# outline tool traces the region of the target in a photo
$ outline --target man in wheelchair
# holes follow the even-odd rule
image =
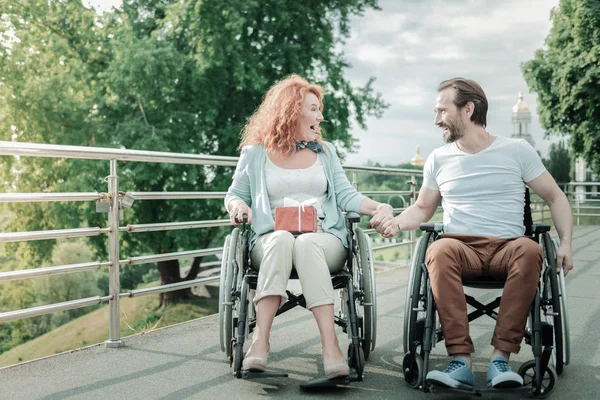
[[[491,342],[493,350],[487,376],[487,388],[519,387],[524,383],[521,376],[511,370],[508,361],[511,353],[518,353],[524,335],[526,322],[538,285],[543,258],[539,245],[524,234],[525,230],[523,225],[525,184],[544,200],[549,207],[560,241],[556,254],[556,265],[567,274],[572,268],[572,216],[568,200],[543,165],[536,151],[524,140],[492,135],[486,131],[486,118],[488,103],[484,92],[475,81],[461,78],[454,78],[441,83],[434,111],[435,115],[434,123],[441,128],[446,145],[433,151],[426,161],[424,168],[424,180],[416,202],[399,216],[375,215],[370,224],[385,237],[392,237],[400,231],[416,229],[433,216],[441,199],[443,208],[443,234],[428,247],[425,258],[435,305],[439,316],[447,351],[453,359],[445,370],[427,372],[426,380],[429,384],[469,390],[474,386],[471,354],[475,351],[469,332],[467,308],[462,281],[481,276],[486,276],[505,281],[495,328]]]

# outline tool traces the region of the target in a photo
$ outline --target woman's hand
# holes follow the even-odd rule
[[[393,209],[391,205],[384,203],[382,203],[377,206],[375,211],[372,212],[372,218],[370,222],[370,227],[377,229],[379,225],[380,225],[391,217],[393,218]]]
[[[247,223],[252,223],[252,213],[251,208],[243,201],[238,199],[230,202],[229,205],[229,214],[232,225],[237,226],[242,223],[244,213],[248,217]]]

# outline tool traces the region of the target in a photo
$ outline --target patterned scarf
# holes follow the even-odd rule
[[[322,145],[319,142],[315,141],[296,141],[296,150],[301,150],[299,149],[307,148],[313,151],[318,154],[324,152]]]

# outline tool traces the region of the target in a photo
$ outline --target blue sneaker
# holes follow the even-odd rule
[[[523,380],[521,376],[513,371],[506,360],[501,356],[495,356],[492,360],[487,373],[487,388],[510,388],[521,387],[523,384]]]
[[[440,371],[434,370],[429,372],[426,377],[426,381],[431,384],[444,387],[455,388],[467,390],[472,390],[474,385],[474,376],[466,361],[460,357],[451,361],[448,366],[444,371]]]

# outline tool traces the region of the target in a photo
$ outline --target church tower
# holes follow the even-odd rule
[[[529,142],[530,145],[535,148],[535,142],[531,134],[530,129],[531,117],[531,113],[528,106],[523,99],[523,95],[522,92],[519,92],[518,102],[513,106],[512,111],[512,115],[513,131],[512,138],[519,138],[524,139]]]
[[[424,163],[425,161],[420,154],[420,147],[418,144],[416,147],[416,153],[414,157],[411,160],[410,164],[414,166],[424,166]]]

